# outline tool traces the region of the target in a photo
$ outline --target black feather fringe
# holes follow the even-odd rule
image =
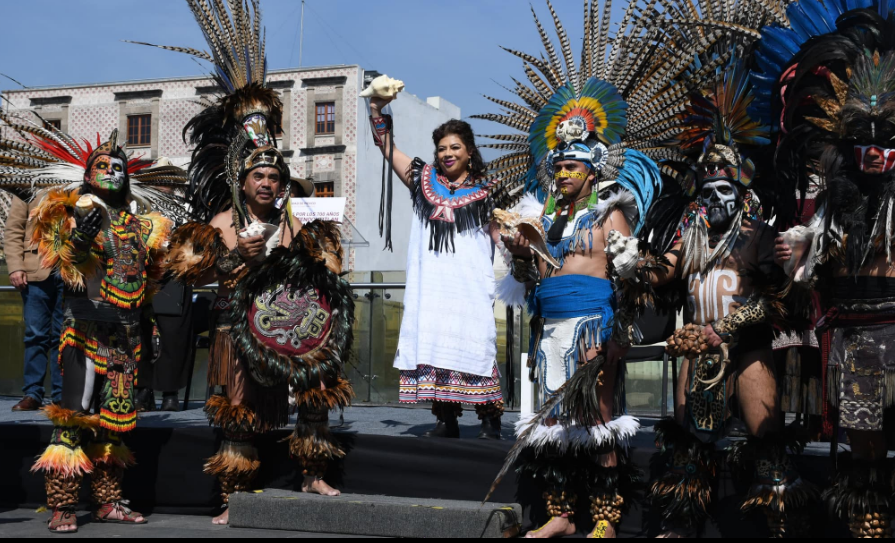
[[[823,498],[827,503],[830,514],[841,518],[860,517],[875,513],[890,513],[892,504],[893,494],[892,469],[890,461],[886,459],[874,462],[853,459],[850,453],[843,453],[839,459],[839,471],[835,474],[830,488],[823,493]]]
[[[482,227],[490,222],[491,215],[494,209],[494,204],[490,195],[484,199],[472,202],[453,211],[454,222],[448,222],[440,220],[430,220],[437,207],[427,199],[422,186],[422,177],[426,163],[417,157],[412,163],[411,170],[411,178],[413,183],[412,200],[415,212],[429,230],[430,234],[429,250],[440,252],[455,252],[454,239],[455,234],[461,234],[467,231]]]
[[[789,453],[797,455],[802,453],[808,441],[807,435],[795,425],[790,425],[785,432],[768,434],[762,438],[752,436],[731,446],[728,452],[728,462],[734,472],[744,479],[751,478],[751,485],[740,508],[744,511],[766,508],[778,521],[779,529],[787,532],[787,524],[797,525],[796,519],[805,512],[806,507],[818,501],[821,493],[814,485],[800,477]]]
[[[715,447],[710,443],[703,443],[672,419],[668,418],[657,423],[655,427],[657,452],[651,460],[651,469],[654,474],[660,474],[650,487],[650,498],[653,509],[661,512],[661,516],[664,524],[679,527],[690,530],[699,528],[708,517],[718,468]]]

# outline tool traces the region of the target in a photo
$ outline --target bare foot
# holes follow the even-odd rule
[[[336,497],[341,495],[341,492],[333,488],[321,479],[311,476],[305,476],[302,486],[302,492],[307,493],[315,493],[324,496]]]
[[[612,524],[605,521],[600,521],[591,533],[586,538],[617,538],[617,533],[615,528]]]
[[[226,508],[221,515],[218,516],[213,519],[212,522],[213,525],[229,525],[229,508]]]
[[[524,538],[555,538],[574,535],[576,532],[576,527],[568,518],[562,517],[553,517],[549,522],[539,529],[529,532]]]

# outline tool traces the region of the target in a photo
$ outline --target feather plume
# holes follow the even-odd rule
[[[213,58],[209,53],[190,48],[178,47],[170,46],[166,46],[143,42],[127,40],[122,40],[123,42],[128,43],[153,47],[165,50],[187,54],[209,62],[213,62]]]
[[[512,90],[524,103],[513,105],[509,101],[488,98],[507,111],[503,114],[478,115],[474,117],[500,123],[529,135],[526,139],[504,140],[530,144],[534,165],[525,176],[504,176],[496,196],[498,205],[505,207],[504,197],[518,198],[519,190],[541,189],[544,180],[537,177],[547,150],[556,145],[553,132],[566,114],[584,100],[595,100],[586,106],[601,120],[599,129],[588,130],[602,135],[611,134],[628,148],[640,151],[650,160],[690,162],[694,159],[671,150],[683,132],[690,128],[684,115],[690,94],[714,82],[732,57],[742,57],[759,35],[758,29],[781,14],[785,0],[751,0],[734,4],[726,0],[708,0],[697,5],[688,0],[648,0],[628,3],[612,36],[612,1],[606,1],[602,7],[592,0],[585,0],[583,7],[584,33],[580,63],[577,67],[568,35],[552,3],[546,2],[556,30],[562,60],[533,7],[532,13],[542,48],[540,56],[504,47],[507,52],[523,60],[528,85],[514,81],[517,87]],[[595,90],[607,88],[591,85],[591,81],[606,82],[619,96],[625,114],[617,115],[606,109],[606,95],[594,94]],[[624,174],[624,161],[606,165],[602,177],[609,182]],[[548,108],[559,113],[556,119],[547,122],[541,119]],[[502,145],[497,149],[513,153],[523,152],[521,147]],[[608,126],[602,126],[603,115],[609,116]]]
[[[523,451],[526,447],[529,439],[544,422],[558,405],[562,402],[566,389],[567,382],[550,397],[528,422],[524,428],[517,427],[517,440],[509,452],[500,471],[498,473],[488,492],[481,503],[485,504],[497,488],[511,468],[515,465]]]

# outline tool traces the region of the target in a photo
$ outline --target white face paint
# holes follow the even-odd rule
[[[726,229],[735,215],[740,204],[739,197],[739,192],[733,182],[725,180],[704,183],[700,196],[701,202],[706,209],[708,222],[712,228]]]
[[[124,160],[117,157],[101,156],[95,160],[87,177],[87,182],[95,188],[111,192],[117,192],[122,190],[126,183],[127,175],[126,170],[127,166]]]

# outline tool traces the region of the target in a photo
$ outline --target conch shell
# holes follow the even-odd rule
[[[81,196],[77,202],[75,206],[75,211],[79,216],[84,217],[89,214],[96,207],[96,203],[92,195],[88,194]]]
[[[247,226],[244,232],[240,233],[238,237],[245,238],[262,236],[265,240],[265,251],[257,256],[255,260],[259,262],[263,261],[275,249],[279,246],[280,238],[280,230],[278,226],[262,223],[257,221]]]
[[[359,96],[363,98],[370,98],[375,97],[387,99],[392,99],[396,98],[397,94],[403,91],[405,86],[403,81],[393,79],[385,75],[381,75],[373,80],[370,84]]]
[[[546,262],[557,269],[561,268],[560,263],[554,259],[547,248],[546,239],[546,233],[539,218],[531,217],[523,217],[519,214],[514,212],[510,212],[500,209],[495,209],[493,215],[500,227],[500,232],[502,236],[514,237],[516,233],[520,233],[530,242],[532,250]]]
[[[790,246],[793,252],[792,257],[784,266],[784,271],[789,277],[793,277],[796,282],[805,282],[808,270],[811,266],[810,258],[811,254],[810,248],[814,241],[816,233],[812,228],[801,226],[797,226],[783,233],[784,242]]]

